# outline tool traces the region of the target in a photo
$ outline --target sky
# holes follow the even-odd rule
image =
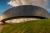
[[[10,0],[0,0],[0,15],[8,9],[11,7],[7,4],[9,1]],[[47,9],[49,14],[50,12],[50,0],[49,0],[48,4],[49,8]]]
[[[9,0],[0,0],[0,14],[1,14],[6,10],[9,8],[9,7],[7,3]]]

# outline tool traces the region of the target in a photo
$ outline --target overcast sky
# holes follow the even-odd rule
[[[0,14],[1,14],[6,10],[10,8],[8,4],[6,4],[10,1],[8,0],[0,0]],[[50,14],[50,8],[49,10],[50,6],[50,0],[49,0],[47,5],[49,6],[47,8],[49,9],[47,9]]]

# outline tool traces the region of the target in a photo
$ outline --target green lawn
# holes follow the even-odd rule
[[[17,24],[18,23],[14,24],[5,24],[3,29],[2,29],[1,33],[50,33],[50,19],[46,19],[44,20],[40,20],[34,21],[30,21],[23,23],[19,23]]]

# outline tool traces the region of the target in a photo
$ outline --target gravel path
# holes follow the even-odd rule
[[[0,33],[1,33],[2,29],[3,29],[4,25],[0,25]]]

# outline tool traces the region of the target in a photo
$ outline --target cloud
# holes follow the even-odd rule
[[[27,5],[32,4],[32,0],[12,0],[9,2],[7,3],[13,7],[19,6],[22,5]]]
[[[13,7],[17,6],[19,5],[14,2],[10,1],[9,3],[8,1],[8,5],[12,6]]]
[[[9,5],[13,7],[19,6],[22,5],[26,5],[30,4],[41,7],[46,8],[48,7],[48,0],[10,0],[10,2],[8,2],[8,6]]]

